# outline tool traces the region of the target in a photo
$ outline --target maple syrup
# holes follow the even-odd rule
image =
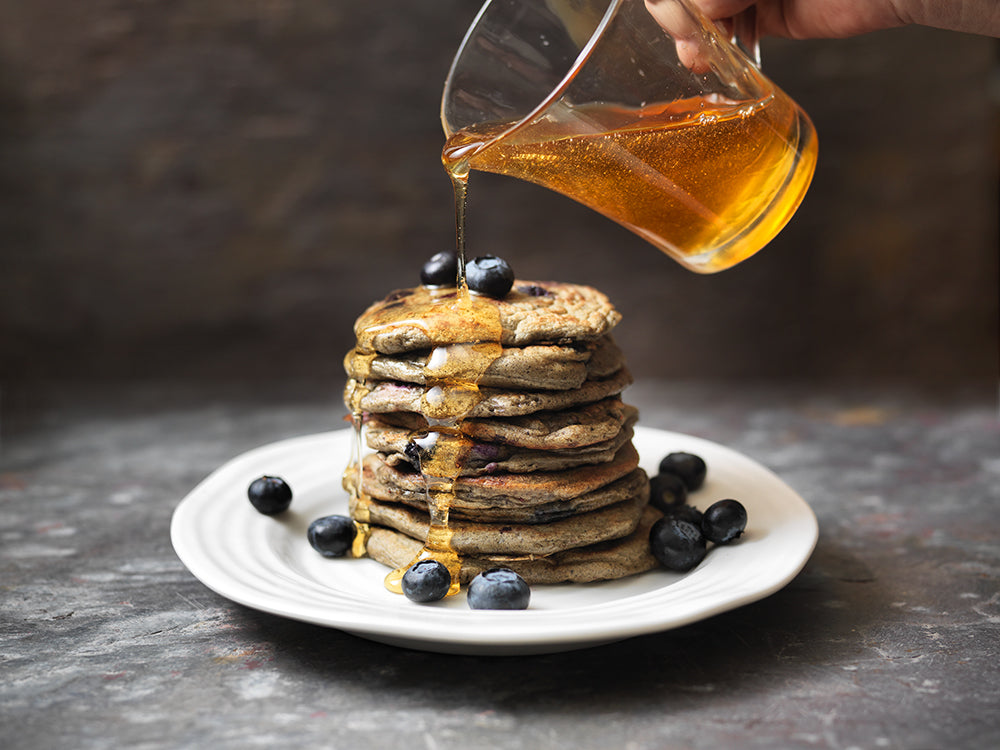
[[[375,353],[367,353],[357,356],[358,367],[365,373],[351,395],[351,420],[354,431],[351,459],[345,471],[342,484],[349,494],[351,516],[354,520],[357,533],[352,544],[352,556],[361,558],[366,554],[367,542],[370,535],[370,513],[369,509],[370,499],[363,491],[363,415],[360,402],[369,391],[367,380]]]
[[[512,122],[489,123],[457,131],[447,140],[441,156],[450,174],[466,174],[472,169],[517,177],[562,193],[622,224],[694,271],[709,272],[725,269],[752,255],[777,234],[798,207],[813,175],[817,154],[815,132],[805,114],[782,92],[775,90],[757,101],[732,102],[716,95],[700,96],[638,109],[606,105],[563,106],[547,110],[542,117],[519,124]]]
[[[482,399],[478,385],[486,371],[502,351],[500,315],[494,301],[470,293],[461,275],[455,288],[421,287],[399,294],[398,298],[363,315],[355,326],[357,349],[355,364],[357,385],[350,394],[357,446],[344,482],[351,495],[352,514],[360,532],[353,553],[362,557],[368,533],[370,499],[364,494],[362,463],[362,400],[369,391],[367,382],[375,352],[375,339],[402,327],[417,328],[436,344],[423,367],[424,390],[420,409],[428,424],[427,430],[410,434],[409,443],[415,449],[407,454],[415,461],[424,481],[430,527],[423,548],[409,564],[388,573],[384,583],[391,592],[402,593],[401,581],[406,570],[419,560],[434,559],[446,565],[453,579],[449,595],[459,591],[460,558],[451,545],[450,509],[456,484],[473,444],[461,431],[462,422]],[[461,194],[456,190],[456,215],[462,218]],[[460,273],[464,267],[460,243]],[[463,219],[459,218],[459,234],[461,238]]]

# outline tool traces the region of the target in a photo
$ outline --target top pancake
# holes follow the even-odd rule
[[[604,294],[588,286],[556,282],[516,281],[511,291],[502,300],[472,294],[474,306],[495,308],[501,331],[501,344],[505,347],[518,347],[541,343],[567,343],[594,340],[610,332],[620,320],[620,315]],[[446,305],[458,298],[455,288],[417,287],[395,292],[370,306],[357,320],[354,330],[363,349],[390,355],[430,349],[438,346],[476,341],[475,327],[456,327],[454,312]]]

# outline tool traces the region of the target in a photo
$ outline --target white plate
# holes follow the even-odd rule
[[[312,550],[305,535],[309,523],[319,516],[347,512],[347,498],[340,486],[341,474],[349,459],[353,433],[350,429],[291,439],[258,448],[228,461],[198,485],[179,505],[172,518],[171,535],[176,554],[196,577],[220,595],[258,610],[342,630],[381,642],[429,651],[472,654],[528,654],[577,649],[677,627],[760,599],[782,588],[803,568],[819,536],[816,518],[806,502],[771,472],[743,455],[703,439],[647,428],[636,428],[634,441],[647,472],[655,474],[661,456],[680,449],[702,455],[709,468],[706,485],[691,496],[690,503],[703,509],[720,498],[736,497],[748,508],[748,530],[737,544],[712,548],[700,566],[685,575],[658,570],[614,582],[534,586],[528,611],[485,611],[468,609],[464,592],[432,605],[418,605],[382,587],[387,568],[369,559],[327,559]],[[265,473],[282,476],[294,490],[293,506],[278,518],[261,515],[249,505],[245,490],[252,480]]]

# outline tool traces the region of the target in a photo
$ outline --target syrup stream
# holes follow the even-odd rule
[[[469,171],[467,163],[462,162],[449,167],[449,174],[452,183],[455,201],[457,267],[456,288],[467,290],[465,266],[466,262],[466,224],[467,190]]]

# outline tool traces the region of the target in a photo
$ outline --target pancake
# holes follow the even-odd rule
[[[548,344],[504,349],[497,359],[493,361],[477,383],[481,387],[542,390],[564,390],[578,388],[588,379],[601,379],[612,375],[624,366],[624,356],[609,335],[592,342],[575,346]],[[355,349],[345,356],[344,367],[349,377],[358,380],[380,380],[397,381],[425,385],[425,368],[430,355],[429,351],[412,352],[396,356],[380,355],[370,359]]]
[[[561,471],[518,474],[499,474],[456,478],[452,490],[456,502],[468,508],[501,506],[522,507],[569,500],[599,489],[629,474],[638,467],[639,457],[633,445],[627,442],[616,454],[613,460],[600,464],[587,465]],[[393,488],[399,495],[393,499],[402,499],[407,494],[423,499],[425,489],[424,480],[420,473],[408,467],[405,471],[387,464],[379,454],[370,454],[363,459],[364,472],[374,474],[380,485]]]
[[[620,448],[633,437],[633,423],[629,422],[611,439],[590,445],[551,451],[534,450],[492,443],[472,442],[468,452],[462,462],[461,476],[469,476],[503,473],[527,473],[539,471],[556,471],[583,465],[608,462],[612,460]],[[412,438],[414,433],[401,428],[368,424],[365,433],[368,447],[380,453],[387,464],[403,471],[410,469],[419,470],[419,452]]]
[[[491,504],[475,498],[456,498],[449,504],[449,518],[475,520],[493,523],[508,522],[536,524],[545,523],[621,502],[641,493],[648,484],[648,479],[643,469],[636,469],[624,476],[598,488],[571,498],[548,501],[525,502],[515,497],[507,497]],[[364,475],[365,489],[371,498],[382,501],[400,503],[422,510],[427,509],[427,498],[422,490],[403,489],[383,481],[384,477],[368,468]]]
[[[649,530],[661,514],[650,506],[646,506],[636,528],[631,534],[619,539],[571,549],[545,556],[521,555],[462,555],[459,581],[465,586],[479,573],[490,568],[499,566],[513,569],[530,584],[581,583],[617,579],[654,569],[659,565],[649,550]],[[422,543],[400,532],[384,527],[374,527],[367,545],[368,556],[391,568],[406,567],[422,549]]]
[[[626,423],[638,419],[638,410],[624,403],[616,396],[593,403],[562,411],[542,411],[527,415],[502,419],[467,419],[461,425],[461,432],[476,442],[499,444],[535,450],[548,450],[557,451],[587,446],[613,439],[620,433]],[[377,428],[381,426],[397,427],[416,432],[427,432],[429,423],[423,416],[412,412],[369,414],[366,424]]]
[[[448,544],[460,555],[475,554],[533,555],[541,556],[626,536],[636,528],[648,500],[648,484],[633,497],[616,504],[542,524],[504,523],[491,523],[450,517],[448,523],[451,533]],[[399,531],[422,543],[427,539],[429,528],[429,517],[426,512],[406,505],[371,499],[367,504],[370,523]]]
[[[541,343],[561,344],[594,340],[610,332],[622,318],[604,294],[590,287],[557,282],[515,281],[513,289],[503,299],[475,296],[476,305],[492,305],[496,310],[501,330],[500,343],[505,347],[520,347]],[[426,350],[446,344],[470,342],[466,328],[458,330],[454,327],[455,317],[451,310],[437,311],[427,304],[431,300],[456,299],[456,289],[419,287],[395,292],[370,306],[356,321],[355,330],[359,340],[365,340],[367,350],[389,355]],[[420,307],[424,314],[411,320],[398,321],[390,326],[379,326],[378,322],[394,309],[405,305]]]
[[[609,378],[585,381],[579,388],[562,391],[522,391],[485,388],[480,390],[481,398],[465,417],[470,419],[496,417],[514,417],[541,411],[561,410],[584,404],[595,402],[621,393],[632,381],[632,376],[626,368],[622,368]],[[406,411],[433,417],[436,406],[428,406],[427,399],[429,387],[395,381],[381,381],[365,386],[350,377],[345,388],[344,401],[349,407],[357,396],[362,412],[383,413]]]

